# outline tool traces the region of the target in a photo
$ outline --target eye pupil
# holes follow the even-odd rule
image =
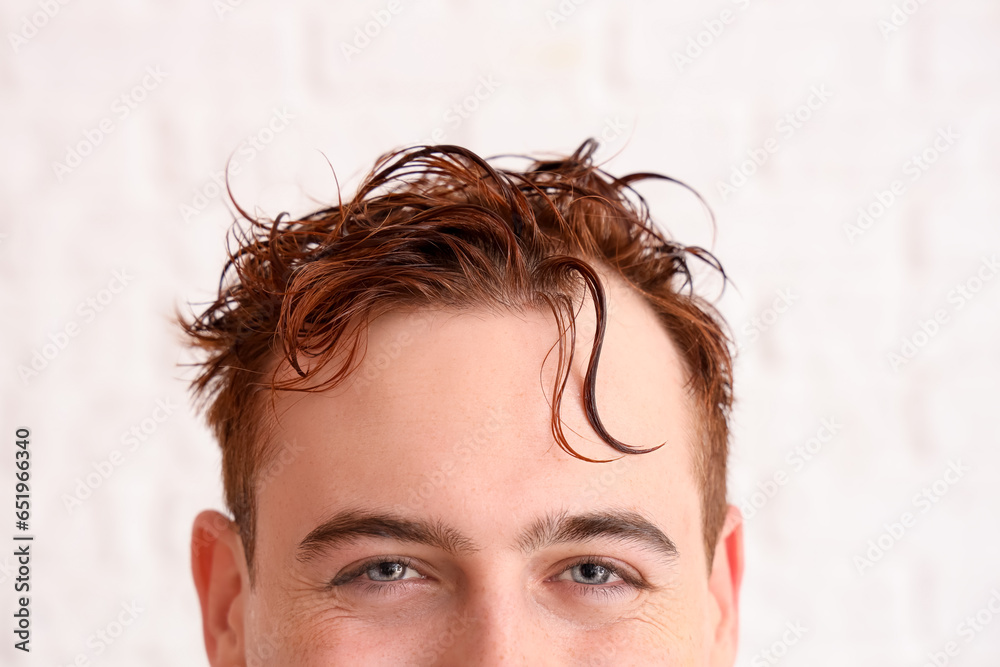
[[[579,578],[576,579],[578,583],[597,584],[605,583],[610,577],[610,571],[606,568],[600,565],[593,563],[583,563],[573,568],[579,571]]]
[[[397,562],[381,562],[369,570],[368,574],[371,579],[380,581],[393,580],[401,578],[406,567],[401,563]]]

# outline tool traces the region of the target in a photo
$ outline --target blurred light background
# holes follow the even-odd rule
[[[337,199],[332,165],[346,196],[379,154],[422,141],[462,144],[483,155],[566,153],[593,135],[610,172],[659,171],[683,180],[705,195],[717,218],[716,232],[695,197],[675,185],[651,183],[641,186],[658,221],[675,239],[712,248],[734,281],[718,302],[740,345],[729,495],[747,516],[740,665],[924,666],[955,642],[949,665],[994,665],[1000,652],[1000,586],[998,402],[1000,271],[1000,4],[986,0],[846,0],[837,3],[749,0],[685,3],[585,0],[488,2],[375,0],[347,3],[247,0],[148,2],[13,0],[0,7],[0,147],[0,267],[3,326],[0,505],[13,498],[13,431],[30,426],[33,451],[33,653],[26,657],[11,647],[14,558],[0,549],[2,664],[189,665],[206,665],[188,555],[191,521],[200,508],[222,506],[217,447],[187,401],[184,351],[168,321],[174,307],[210,298],[224,259],[224,235],[232,220],[218,184],[228,158],[237,200],[262,214],[301,213]],[[124,605],[139,610],[132,625],[105,641]],[[804,629],[791,644],[788,623]]]

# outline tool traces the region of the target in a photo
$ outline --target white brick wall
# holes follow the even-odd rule
[[[681,178],[705,194],[719,219],[714,249],[735,281],[720,303],[741,344],[730,493],[734,502],[750,501],[761,483],[776,493],[748,520],[741,665],[769,665],[764,654],[795,621],[808,629],[780,661],[790,665],[919,665],[956,638],[962,664],[983,664],[1000,653],[1000,619],[966,642],[956,629],[1000,588],[997,485],[1000,280],[987,281],[971,301],[957,296],[960,283],[972,290],[983,259],[1000,254],[1000,125],[1000,5],[987,1],[909,0],[910,17],[889,0],[824,3],[755,0],[711,3],[587,2],[420,2],[399,0],[403,9],[356,54],[343,47],[384,3],[230,1],[158,3],[12,1],[0,9],[5,44],[0,51],[0,245],[3,438],[25,423],[33,428],[35,455],[35,662],[68,666],[80,653],[104,665],[206,665],[187,555],[191,519],[204,506],[221,506],[215,445],[189,408],[176,362],[183,356],[166,318],[175,304],[208,298],[221,266],[228,215],[211,177],[231,155],[244,166],[232,185],[240,201],[273,214],[336,198],[327,156],[347,192],[379,153],[436,136],[484,154],[572,150],[585,136],[605,134],[611,172],[657,170]],[[683,242],[713,244],[711,230],[693,197],[664,184],[644,188],[663,225]],[[136,447],[81,507],[68,512],[62,497],[153,416],[157,399],[179,406]],[[878,563],[860,573],[853,559],[907,510],[916,520]],[[134,600],[143,610],[134,624],[98,657],[91,636]],[[17,369],[73,322],[80,330],[37,376],[22,381]],[[912,499],[958,459],[970,468],[927,512]],[[924,172],[911,161],[949,128],[956,137]],[[892,204],[852,239],[845,229],[865,206],[876,214],[896,181]],[[718,185],[753,156],[745,183],[726,193]],[[904,337],[923,345],[911,361],[892,368]],[[104,292],[122,269],[128,278],[119,293]],[[4,664],[20,663],[7,640],[0,649]],[[0,610],[12,610],[12,592],[3,583]],[[81,141],[86,155],[56,168]],[[808,462],[793,450],[809,445],[817,452]],[[0,493],[9,499],[13,485],[4,473]],[[780,291],[791,305],[771,312]],[[821,432],[824,418],[843,427]]]

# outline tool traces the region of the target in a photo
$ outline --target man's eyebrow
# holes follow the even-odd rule
[[[581,542],[602,538],[635,543],[670,560],[678,557],[678,551],[672,540],[661,530],[639,513],[627,510],[610,510],[571,515],[565,513],[543,517],[530,526],[519,538],[518,544],[523,551],[528,552],[563,543]]]
[[[456,530],[437,523],[402,518],[391,513],[371,512],[351,510],[336,514],[313,529],[298,545],[296,556],[300,561],[306,562],[320,555],[323,551],[367,537],[382,538],[431,546],[453,553],[476,551],[476,547],[471,541]]]
[[[453,553],[471,552],[479,550],[472,541],[454,529],[442,524],[404,518],[388,513],[349,510],[336,514],[313,529],[299,544],[296,555],[300,561],[307,562],[327,550],[367,537],[374,537],[427,545]],[[535,521],[519,538],[517,544],[526,553],[557,544],[588,541],[603,538],[635,543],[670,560],[677,557],[678,551],[672,540],[651,522],[636,511],[612,510],[575,515],[562,514],[548,515]]]

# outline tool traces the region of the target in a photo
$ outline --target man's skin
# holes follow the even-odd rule
[[[194,576],[201,601],[207,650],[212,665],[734,665],[738,632],[738,594],[743,568],[742,518],[731,505],[709,575],[703,545],[699,489],[691,452],[702,445],[681,362],[671,339],[642,298],[605,273],[610,315],[598,372],[597,409],[609,433],[632,448],[667,444],[653,453],[623,456],[602,441],[585,418],[581,396],[595,328],[592,302],[587,298],[577,319],[577,346],[561,409],[566,440],[580,455],[619,463],[586,463],[561,450],[552,435],[550,406],[558,348],[542,363],[557,339],[557,325],[550,311],[515,312],[418,310],[393,312],[371,323],[365,361],[343,385],[318,394],[280,393],[277,404],[280,421],[272,442],[292,452],[259,489],[253,588],[236,528],[217,530],[222,516],[209,510],[198,516],[194,530]],[[334,540],[340,530],[360,527],[366,534]]]

